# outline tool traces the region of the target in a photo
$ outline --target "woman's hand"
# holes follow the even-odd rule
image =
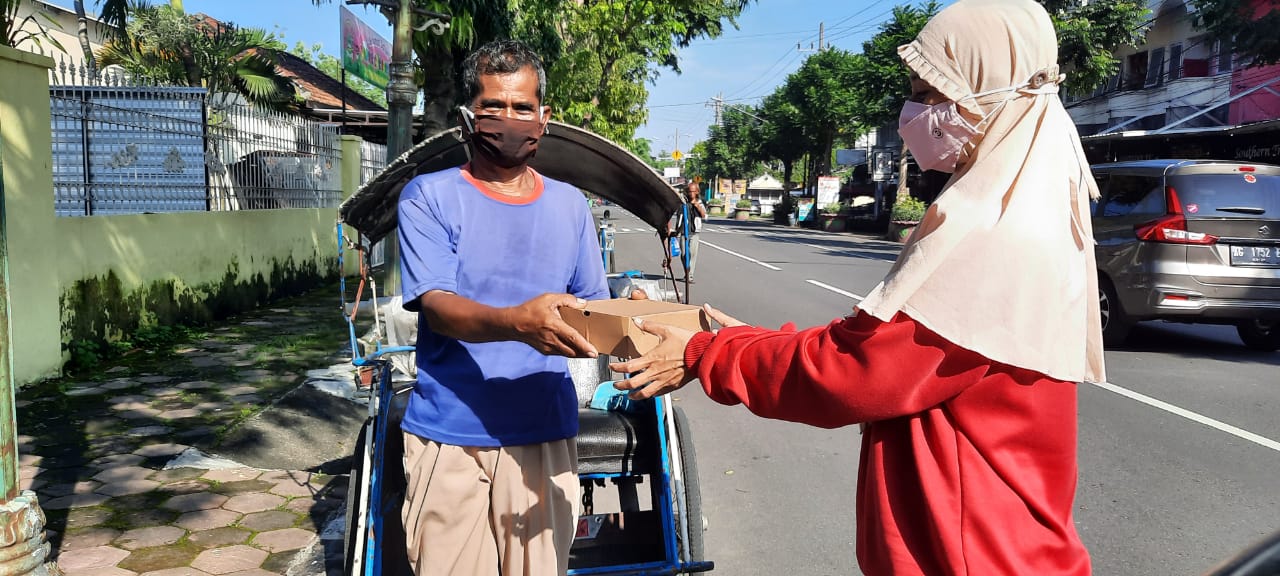
[[[708,316],[722,327],[727,328],[747,325],[746,323],[736,319],[713,307],[709,304],[704,304],[703,308]]]
[[[620,390],[632,390],[628,397],[633,400],[641,400],[672,392],[682,387],[694,378],[695,374],[685,368],[684,357],[685,348],[696,332],[653,322],[646,322],[636,319],[636,324],[643,330],[660,338],[659,345],[642,357],[625,362],[611,364],[610,368],[617,372],[632,374],[630,379],[616,382],[614,387]]]

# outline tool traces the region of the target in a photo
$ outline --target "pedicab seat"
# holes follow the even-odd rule
[[[577,438],[578,462],[579,475],[596,474],[617,474],[632,475],[653,473],[653,463],[657,461],[655,451],[658,444],[657,431],[648,419],[650,415],[613,412],[581,407],[579,411],[579,434]]]
[[[647,418],[651,415],[608,411],[588,408],[597,388],[601,383],[613,380],[613,373],[608,369],[609,357],[603,356],[596,359],[569,359],[569,369],[578,398],[579,434],[577,438],[578,474],[647,474],[656,460],[657,430]]]

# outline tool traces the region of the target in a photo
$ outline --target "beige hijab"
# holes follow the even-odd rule
[[[901,311],[956,344],[1001,363],[1029,369],[1064,381],[1105,381],[1093,235],[1089,218],[1089,201],[1098,194],[1074,125],[1058,98],[1057,39],[1048,14],[1033,0],[961,0],[932,18],[914,42],[899,48],[900,57],[925,81],[976,117],[996,110],[976,142],[968,147],[966,160],[925,215],[885,280],[858,307],[885,322]],[[965,100],[970,94],[1021,85],[1020,90]]]

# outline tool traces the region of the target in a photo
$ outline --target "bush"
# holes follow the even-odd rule
[[[927,208],[924,202],[913,197],[907,197],[898,200],[894,205],[890,217],[892,221],[919,222],[923,217]]]
[[[743,199],[737,200],[735,207],[739,209],[745,209],[749,210],[753,207],[752,202],[748,199]]]
[[[841,213],[845,208],[844,204],[838,203],[832,203],[823,206],[820,210],[821,214],[826,215],[837,215]]]
[[[715,197],[707,202],[708,206],[717,207],[725,205],[725,200],[720,197]]]

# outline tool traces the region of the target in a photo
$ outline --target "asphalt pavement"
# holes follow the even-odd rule
[[[1075,520],[1099,575],[1200,575],[1227,557],[1280,528],[1280,379],[1280,353],[1257,353],[1242,347],[1232,328],[1151,323],[1140,325],[1128,346],[1107,352],[1109,383],[1080,386],[1080,471]],[[757,418],[740,407],[724,407],[709,401],[695,385],[674,395],[690,416],[696,437],[704,511],[708,520],[707,553],[723,574],[812,576],[859,574],[854,556],[854,491],[860,439],[857,427],[827,430]],[[799,230],[759,223],[712,219],[705,226],[691,297],[694,303],[708,302],[751,324],[776,327],[791,321],[803,327],[825,324],[848,313],[882,279],[896,257],[898,245],[865,236]],[[657,270],[662,257],[651,227],[616,208],[611,208],[617,225],[616,255],[619,269]]]

